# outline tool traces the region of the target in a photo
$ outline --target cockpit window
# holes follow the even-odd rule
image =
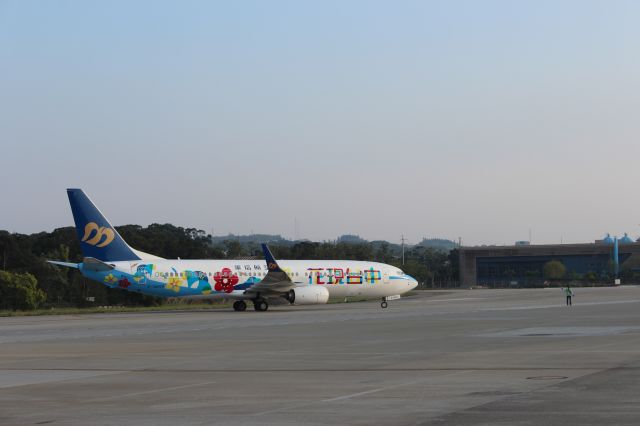
[[[397,275],[404,275],[404,272],[402,270],[398,270],[396,271]]]

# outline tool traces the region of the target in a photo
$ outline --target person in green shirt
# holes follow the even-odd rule
[[[566,285],[568,286],[564,289],[563,290],[566,296],[566,304],[567,306],[571,306],[572,304],[572,299],[573,293],[570,287],[570,285]]]

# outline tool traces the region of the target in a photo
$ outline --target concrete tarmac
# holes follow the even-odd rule
[[[640,424],[640,287],[575,289],[574,306],[566,307],[561,289],[515,290],[470,290],[427,292],[392,302],[385,311],[375,302],[296,307],[275,307],[266,312],[211,311],[0,318],[0,425],[178,425],[285,425],[290,424],[331,425],[554,425]]]

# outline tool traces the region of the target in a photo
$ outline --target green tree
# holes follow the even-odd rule
[[[556,280],[560,279],[564,277],[566,273],[566,268],[561,261],[554,260],[546,263],[543,268],[543,272],[545,279]]]
[[[587,282],[594,283],[598,281],[598,276],[596,272],[590,271],[584,275],[584,278]]]
[[[383,242],[379,247],[377,251],[376,250],[376,255],[375,257],[377,261],[384,263],[388,263],[391,259],[391,255],[389,249],[389,245],[387,242]]]
[[[23,274],[0,271],[0,309],[19,310],[31,310],[35,309],[46,300],[46,293],[37,287],[37,281],[35,277],[27,272]]]
[[[225,243],[226,249],[226,257],[230,259],[232,259],[236,258],[240,256],[242,251],[242,247],[239,241],[235,240],[227,240],[223,243]]]

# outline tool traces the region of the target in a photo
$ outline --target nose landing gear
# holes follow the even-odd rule
[[[400,299],[400,295],[393,295],[391,296],[387,296],[382,298],[381,304],[381,308],[385,309],[386,308],[388,307],[388,301]]]

